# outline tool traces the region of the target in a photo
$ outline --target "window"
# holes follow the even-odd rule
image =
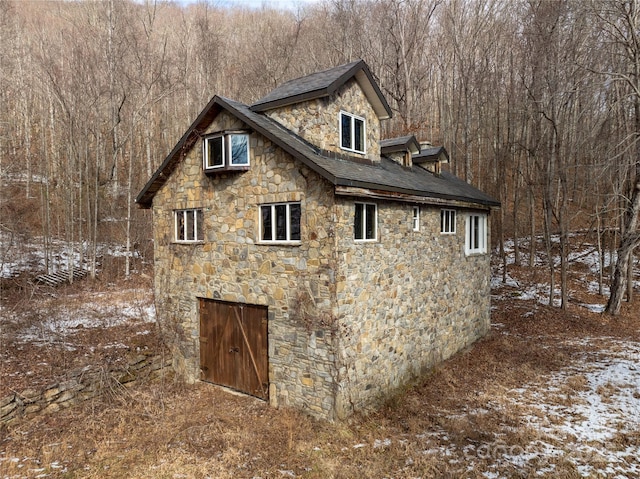
[[[412,218],[412,225],[413,231],[419,231],[420,227],[420,219],[419,221],[420,210],[419,206],[415,206],[413,207]]]
[[[377,240],[377,204],[355,203],[354,228],[354,239],[363,241],[370,240]]]
[[[224,147],[223,136],[219,136],[215,137],[210,137],[205,139],[205,152],[204,156],[205,160],[205,169],[224,167]]]
[[[456,210],[441,209],[441,234],[456,234]]]
[[[466,228],[465,251],[466,255],[475,254],[487,253],[487,214],[468,214],[466,221]]]
[[[341,148],[347,150],[359,153],[365,153],[365,119],[344,112],[340,112],[340,142]]]
[[[205,170],[224,169],[230,167],[245,167],[249,166],[249,134],[220,134],[204,138],[204,149],[203,154]]]
[[[178,210],[174,211],[175,225],[175,242],[199,242],[203,241],[203,211],[200,209],[189,209],[185,210]]]
[[[262,205],[260,210],[261,212],[261,225],[260,240],[263,242],[296,242],[301,240],[301,203],[282,203],[278,204]]]
[[[244,165],[249,165],[249,160],[248,135],[245,134],[241,135],[230,135],[229,138],[231,146],[230,164],[233,166]]]

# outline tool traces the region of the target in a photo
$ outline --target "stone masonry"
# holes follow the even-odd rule
[[[404,384],[484,335],[489,329],[490,274],[488,255],[464,256],[464,212],[457,212],[457,235],[440,234],[440,208],[421,206],[419,231],[412,231],[412,205],[395,202],[378,202],[379,241],[374,243],[357,243],[352,240],[354,202],[347,197],[338,202],[339,219],[336,223],[337,255],[341,259],[336,276],[336,315],[339,320],[340,339],[339,356],[339,394],[337,398],[337,415],[342,417],[353,411],[377,404]]]
[[[300,310],[300,297],[310,294],[315,316],[330,317],[334,300],[333,231],[333,196],[328,184],[316,174],[299,165],[288,155],[275,147],[267,140],[253,133],[251,137],[251,168],[249,172],[224,174],[210,178],[203,175],[201,149],[193,148],[167,183],[154,198],[155,252],[155,289],[159,316],[174,352],[174,365],[178,373],[190,381],[199,380],[199,316],[197,301],[199,297],[268,306],[269,364],[270,399],[272,403],[304,408],[319,416],[332,417],[334,408],[335,362],[335,336],[295,313]],[[258,245],[259,204],[300,200],[302,207],[301,233],[304,240],[298,245]],[[205,240],[201,245],[172,243],[173,209],[204,208]],[[221,113],[206,132],[244,128],[229,114]]]
[[[141,382],[172,377],[171,358],[166,355],[136,354],[129,357],[125,366],[111,369],[95,366],[90,366],[69,371],[62,381],[51,384],[47,387],[40,389],[28,389],[13,393],[0,399],[0,431],[2,425],[24,418],[28,418],[36,415],[54,413],[58,411],[75,405],[81,402],[98,397],[108,392],[117,392],[123,387],[130,387]]]
[[[340,138],[336,131],[336,125],[341,111],[362,117],[366,122],[366,154],[349,153],[355,157],[364,157],[372,161],[380,161],[380,148],[379,144],[380,132],[380,123],[373,109],[355,80],[351,80],[333,95],[328,98],[313,100],[303,103],[299,103],[267,112],[268,115],[311,143],[323,149],[338,153],[342,153],[339,142]]]
[[[472,210],[457,208],[457,234],[440,234],[440,207],[424,201],[420,206],[420,231],[412,231],[412,203],[336,195],[332,184],[253,130],[250,134],[250,170],[243,172],[230,172],[208,177],[203,173],[201,144],[192,147],[153,198],[155,257],[155,293],[159,319],[172,352],[176,374],[191,382],[199,379],[199,322],[198,297],[268,306],[269,397],[272,404],[304,409],[315,416],[334,420],[376,405],[408,381],[485,334],[489,327],[489,255],[465,256],[464,249],[465,214]],[[339,151],[335,128],[345,98],[353,107],[348,111],[367,118],[367,157],[379,158],[379,123],[358,84],[351,80],[331,99],[314,100],[272,112],[268,114],[323,149]],[[300,244],[259,244],[259,205],[294,201],[302,203]],[[200,207],[204,212],[204,242],[193,244],[174,243],[173,210]],[[378,204],[378,240],[358,243],[353,238],[355,200]],[[247,126],[223,109],[202,134],[228,130],[248,130]]]

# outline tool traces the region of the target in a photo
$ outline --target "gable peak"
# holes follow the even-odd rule
[[[277,87],[268,94],[251,105],[252,111],[261,112],[315,99],[329,96],[353,78],[358,82],[375,111],[379,119],[388,119],[393,115],[389,106],[366,63],[362,59],[352,62],[290,80]]]

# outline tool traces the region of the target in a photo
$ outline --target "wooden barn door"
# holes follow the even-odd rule
[[[202,380],[230,387],[264,399],[268,399],[268,353],[267,330],[267,307],[218,301],[200,298],[200,364]]]

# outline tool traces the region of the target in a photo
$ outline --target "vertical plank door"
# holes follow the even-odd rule
[[[267,325],[267,307],[226,302],[200,298],[200,364],[202,380],[230,387],[264,399],[268,399],[268,348]]]

